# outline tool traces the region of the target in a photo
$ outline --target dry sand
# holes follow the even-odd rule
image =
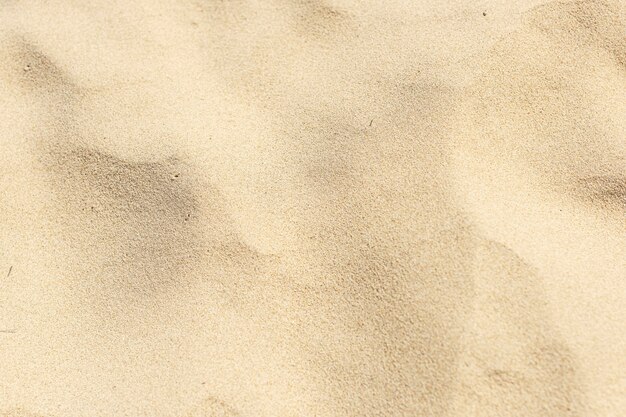
[[[439,416],[444,417],[623,417],[626,413],[626,9],[625,1],[465,0],[428,1],[418,0],[143,0],[139,1],[0,0],[0,269],[0,396],[1,417],[233,417]]]

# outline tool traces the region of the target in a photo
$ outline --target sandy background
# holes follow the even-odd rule
[[[149,416],[162,417],[324,417],[363,416],[624,417],[626,410],[626,2],[610,0],[567,1],[277,0],[166,0],[114,1],[1,0],[0,9],[0,417]]]

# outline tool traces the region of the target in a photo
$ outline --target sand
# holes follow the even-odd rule
[[[622,417],[626,411],[626,2],[615,0],[556,1],[288,0],[142,0],[136,1],[0,0],[0,279],[0,417],[232,417],[388,417]]]

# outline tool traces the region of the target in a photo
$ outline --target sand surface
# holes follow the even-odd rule
[[[106,0],[0,0],[0,417],[624,417],[626,413],[626,2],[618,0],[547,1],[543,0]]]

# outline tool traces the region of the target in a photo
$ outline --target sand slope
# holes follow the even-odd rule
[[[283,0],[89,2],[0,1],[0,265],[7,273],[0,276],[0,416],[253,416],[264,417],[327,416],[622,416],[626,407],[626,235],[623,220],[626,206],[624,88],[626,5],[619,1],[419,1]]]

